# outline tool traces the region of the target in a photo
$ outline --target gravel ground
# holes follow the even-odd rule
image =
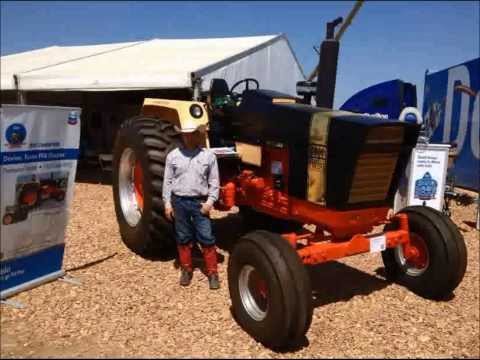
[[[82,282],[80,286],[54,281],[10,298],[26,305],[24,310],[1,304],[1,357],[156,357],[291,358],[332,358],[353,357],[357,358],[480,357],[479,324],[479,233],[469,225],[475,218],[475,207],[453,207],[453,218],[464,236],[468,249],[468,267],[463,281],[449,300],[440,302],[426,300],[397,285],[386,282],[382,275],[383,266],[379,255],[365,254],[314,267],[310,272],[315,295],[314,317],[304,347],[288,353],[274,353],[245,334],[232,318],[226,278],[227,251],[220,250],[223,260],[220,264],[221,290],[210,291],[205,276],[196,269],[192,285],[182,289],[178,284],[179,272],[172,260],[146,260],[129,251],[121,242],[115,217],[110,185],[77,183],[66,238],[65,271]],[[216,224],[222,242],[226,244],[237,235],[238,216],[231,214]]]

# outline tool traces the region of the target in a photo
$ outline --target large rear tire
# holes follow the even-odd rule
[[[173,225],[164,218],[164,205],[162,199],[162,191],[165,161],[168,153],[179,145],[180,140],[172,125],[166,121],[140,116],[127,119],[121,126],[117,135],[113,152],[113,194],[116,214],[122,239],[126,246],[137,254],[144,256],[172,250],[174,246]]]
[[[441,299],[449,296],[462,281],[467,265],[467,252],[464,240],[457,227],[447,216],[432,208],[420,206],[411,206],[403,209],[399,212],[408,214],[411,243],[420,255],[409,261],[404,255],[402,246],[385,250],[382,254],[386,274],[388,279],[395,281],[407,287],[420,296],[431,299]],[[391,230],[395,225],[388,225],[385,230]]]
[[[311,286],[308,274],[298,255],[288,242],[276,234],[260,230],[246,234],[235,246],[229,259],[228,270],[228,281],[234,316],[241,327],[256,340],[273,349],[280,349],[297,345],[304,337],[310,325],[313,311]]]

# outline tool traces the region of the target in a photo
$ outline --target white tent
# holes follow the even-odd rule
[[[210,79],[217,77],[226,79],[230,86],[236,81],[249,77],[257,78],[262,88],[275,90],[294,95],[296,82],[306,78],[285,36],[281,35],[206,39],[157,39],[135,42],[84,46],[55,46],[1,57],[1,90],[40,91],[103,91],[159,89],[192,88],[194,80],[201,79],[202,90],[208,90]]]

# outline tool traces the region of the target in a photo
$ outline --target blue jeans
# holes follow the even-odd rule
[[[210,246],[215,244],[215,239],[213,235],[209,216],[205,215],[200,212],[202,200],[198,199],[179,197],[172,194],[172,204],[174,212],[174,220],[176,240],[179,245],[185,245],[196,238],[198,242],[200,242],[202,246]]]

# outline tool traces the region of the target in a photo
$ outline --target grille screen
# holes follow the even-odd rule
[[[372,201],[382,201],[387,198],[389,189],[399,155],[398,151],[389,153],[371,153],[361,154],[358,159],[349,195],[349,204]]]
[[[394,126],[387,127],[377,127],[370,130],[367,136],[366,141],[367,144],[402,144],[404,137],[404,127]]]

